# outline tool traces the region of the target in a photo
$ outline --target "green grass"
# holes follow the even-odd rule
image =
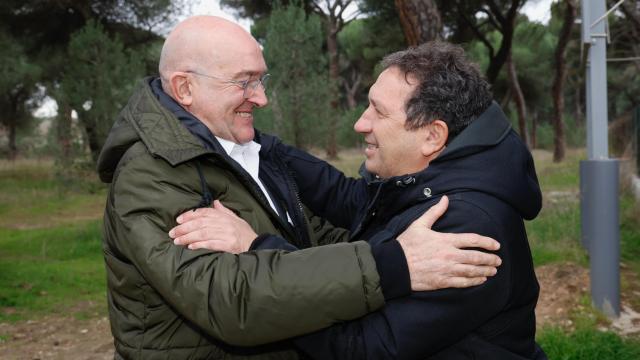
[[[558,326],[547,326],[538,331],[536,339],[547,355],[550,360],[635,360],[640,359],[640,338],[636,337],[622,337],[611,331],[605,330],[602,325],[608,323],[608,319],[603,315],[590,306],[591,300],[588,295],[582,297],[579,302],[579,306],[571,312],[571,319],[575,325],[573,330],[569,331]]]
[[[631,266],[636,273],[640,274],[640,207],[631,194],[627,194],[621,198],[620,205],[620,214],[621,226],[620,230],[621,242],[621,257],[623,261]]]
[[[97,180],[97,176],[89,172],[72,169],[65,170],[68,181],[63,186],[55,173],[52,161],[30,161],[26,160],[14,163],[4,161],[0,163],[0,227],[17,228],[28,228],[54,226],[63,223],[73,223],[79,220],[94,219],[99,217],[104,205],[107,190]]]
[[[537,266],[555,262],[570,261],[584,265],[588,265],[588,257],[580,242],[580,224],[579,183],[579,160],[584,157],[583,151],[568,151],[565,161],[558,163],[553,163],[550,152],[534,151],[538,177],[543,194],[543,207],[538,217],[534,221],[526,223],[534,261]]]
[[[612,332],[605,331],[601,331],[590,325],[584,325],[569,333],[560,328],[544,328],[537,340],[546,353],[549,359],[554,360],[635,360],[640,359],[640,341],[623,338]]]
[[[0,229],[0,246],[2,250],[0,257],[0,308],[5,308],[0,314],[0,321],[15,321],[43,314],[62,313],[74,308],[77,303],[93,303],[104,308],[106,276],[102,258],[100,235],[100,223],[94,220],[54,228],[25,230]]]
[[[62,313],[80,314],[85,313],[105,312],[106,277],[102,257],[100,219],[105,199],[105,192],[102,186],[95,184],[95,176],[87,176],[72,169],[67,172],[73,180],[63,186],[55,175],[53,163],[49,161],[34,161],[24,160],[13,163],[0,161],[0,321],[14,321],[34,318],[45,314]]]
[[[579,160],[586,158],[584,151],[568,150],[564,161],[560,163],[554,163],[550,152],[535,150],[534,155],[536,169],[540,185],[543,191],[553,191],[578,190],[579,186]]]
[[[577,202],[573,202],[554,204],[545,199],[543,208],[538,217],[533,221],[526,223],[527,232],[531,246],[534,264],[538,266],[550,263],[567,261],[574,262],[581,264],[587,264],[588,259],[585,252],[580,243],[580,220],[579,205]]]

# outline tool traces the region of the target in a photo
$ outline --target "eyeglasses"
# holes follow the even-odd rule
[[[249,80],[238,80],[226,79],[193,71],[185,71],[185,72],[204,77],[219,80],[223,82],[235,85],[243,89],[243,96],[245,99],[250,97],[254,95],[257,88],[261,86],[264,91],[266,88],[266,83],[270,77],[270,74],[266,74],[262,75],[259,79]]]

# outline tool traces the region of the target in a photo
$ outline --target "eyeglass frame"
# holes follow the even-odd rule
[[[243,98],[247,99],[253,95],[258,86],[262,86],[263,90],[266,90],[265,82],[272,76],[268,73],[264,74],[258,79],[250,80],[239,80],[227,79],[211,75],[201,73],[196,71],[189,70],[184,72],[213,79],[223,81],[221,82],[232,84],[240,87],[243,91]],[[247,91],[250,87],[253,92],[247,96]],[[255,83],[256,85],[250,86],[251,83]]]

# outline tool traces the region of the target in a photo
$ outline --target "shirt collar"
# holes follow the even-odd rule
[[[247,151],[254,153],[258,153],[260,151],[261,145],[253,141],[248,142],[243,144],[238,144],[234,142],[215,136],[215,137],[223,148],[227,154],[231,156],[231,154],[234,150],[243,153]]]

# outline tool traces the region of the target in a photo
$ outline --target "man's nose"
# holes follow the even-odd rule
[[[366,115],[367,111],[365,111],[355,123],[354,126],[354,130],[359,133],[367,133],[371,131],[371,123],[369,119],[368,119]]]
[[[257,107],[263,107],[267,105],[268,103],[268,99],[266,95],[266,91],[264,87],[262,86],[257,86],[251,95],[247,100],[248,101],[252,103]]]

